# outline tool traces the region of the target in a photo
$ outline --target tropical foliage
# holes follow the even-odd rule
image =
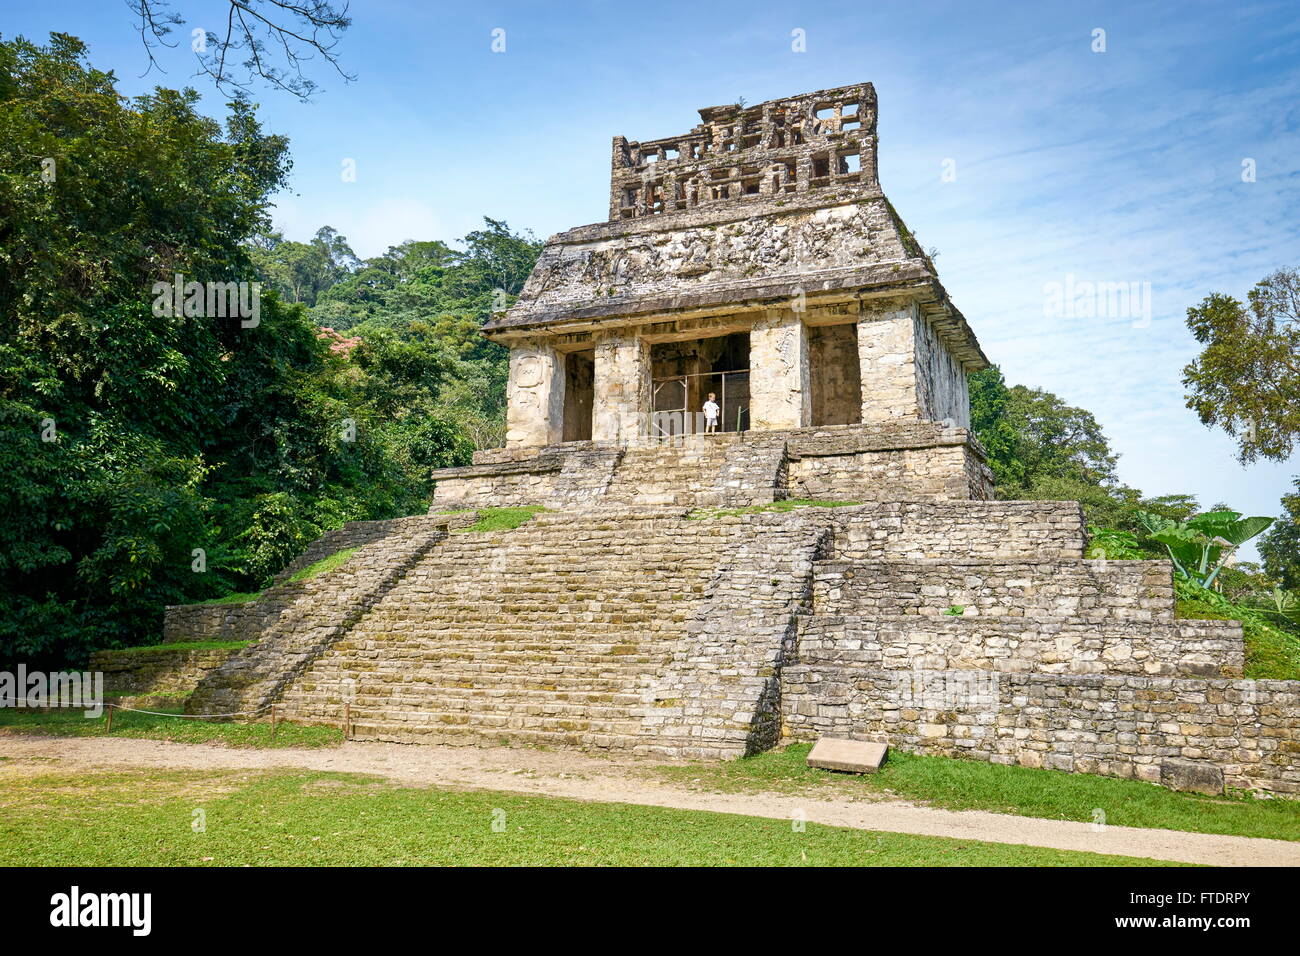
[[[1223,429],[1237,440],[1240,460],[1247,463],[1262,458],[1280,461],[1287,459],[1300,441],[1300,271],[1285,268],[1265,277],[1249,292],[1246,305],[1231,296],[1214,293],[1187,312],[1187,325],[1203,349],[1198,358],[1184,369],[1184,383],[1190,390],[1187,403],[1206,425]]]
[[[311,539],[345,521],[417,513],[428,506],[430,468],[463,463],[498,414],[504,389],[501,359],[475,334],[494,295],[507,301],[536,246],[495,222],[434,264],[413,264],[408,246],[391,252],[380,263],[411,270],[421,288],[406,298],[398,282],[370,288],[370,307],[346,311],[348,337],[323,333],[310,311],[340,285],[361,295],[359,276],[379,267],[356,259],[341,236],[325,228],[311,242],[280,250],[267,221],[268,198],[284,185],[291,166],[285,139],[263,131],[250,102],[236,96],[221,123],[200,113],[196,93],[162,89],[130,101],[117,93],[113,75],[92,68],[80,40],[56,34],[45,47],[20,39],[0,42],[0,469],[0,662],[79,663],[91,649],[157,643],[163,605],[258,589]],[[258,321],[157,312],[153,287],[179,276],[188,283],[264,282]]]
[[[1272,518],[1259,516],[1247,518],[1236,512],[1225,510],[1214,510],[1180,522],[1145,511],[1137,511],[1137,518],[1151,539],[1163,545],[1177,573],[1205,588],[1213,587],[1218,576],[1242,544],[1264,531],[1273,522]]]

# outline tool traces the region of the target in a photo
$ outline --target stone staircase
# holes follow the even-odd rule
[[[628,447],[617,466],[605,496],[605,503],[629,506],[673,505],[683,507],[738,507],[771,502],[785,495],[786,450],[784,441],[763,440],[744,433],[724,433],[713,435],[697,435]]]
[[[683,473],[720,475],[731,465],[770,475],[766,448],[726,440],[644,460],[630,447],[601,480],[631,503],[543,513],[513,531],[469,532],[467,515],[402,519],[391,536],[363,546],[340,568],[304,582],[272,588],[275,614],[250,609],[247,620],[266,620],[259,638],[204,679],[188,705],[191,713],[258,713],[275,701],[284,719],[349,726],[354,737],[459,744],[560,746],[686,758],[728,757],[761,751],[782,740],[840,736],[885,740],[904,749],[1158,780],[1182,765],[1213,768],[1234,785],[1300,791],[1300,768],[1291,755],[1300,737],[1300,688],[1296,682],[1243,680],[1243,638],[1236,622],[1176,620],[1167,562],[1085,561],[1082,517],[1075,503],[911,500],[828,508],[693,514],[682,503],[654,504]]]
[[[689,521],[678,508],[539,515],[513,532],[453,533],[426,554],[343,638],[336,640],[300,674],[283,695],[283,715],[306,722],[342,723],[345,701],[354,736],[397,740],[426,739],[443,743],[559,745],[642,752],[682,752],[688,749],[744,752],[752,730],[749,720],[735,721],[737,708],[754,709],[773,667],[786,635],[793,636],[793,606],[805,595],[807,574],[768,595],[774,613],[750,623],[765,639],[758,641],[753,662],[740,652],[729,661],[727,678],[736,692],[712,695],[718,702],[710,713],[707,690],[696,688],[697,714],[688,715],[674,670],[681,671],[694,633],[716,628],[718,617],[737,622],[748,616],[733,605],[739,596],[729,586],[737,569],[788,560],[791,533],[779,516],[754,515],[715,521]],[[755,555],[754,537],[767,533],[773,547]],[[813,548],[819,531],[806,528],[795,535]],[[744,600],[762,610],[764,597],[747,593]]]

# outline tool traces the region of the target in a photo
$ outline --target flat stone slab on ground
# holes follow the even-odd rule
[[[808,756],[807,765],[818,768],[859,773],[869,773],[877,771],[884,761],[888,749],[886,744],[866,741],[823,737],[817,741]]]

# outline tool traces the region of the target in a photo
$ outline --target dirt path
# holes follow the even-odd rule
[[[0,736],[0,784],[6,776],[69,770],[121,768],[268,769],[284,768],[374,774],[404,785],[434,785],[717,812],[790,820],[800,810],[807,821],[836,826],[1226,866],[1300,865],[1300,844],[1284,841],[1108,826],[1098,831],[1089,823],[1064,822],[975,811],[948,811],[904,802],[773,793],[728,794],[694,790],[646,779],[644,762],[612,759],[582,754],[499,748],[469,748],[350,742],[332,749],[253,750],[124,738],[96,739]]]

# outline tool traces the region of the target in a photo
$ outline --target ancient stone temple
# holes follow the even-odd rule
[[[486,325],[484,334],[511,349],[507,448],[476,456],[475,467],[442,475],[440,501],[480,502],[506,493],[540,503],[581,500],[605,489],[545,478],[575,455],[589,475],[618,463],[574,442],[629,446],[695,437],[704,431],[703,406],[712,393],[722,436],[749,432],[750,450],[792,441],[795,459],[809,449],[824,461],[795,469],[838,473],[838,481],[792,479],[794,492],[985,497],[989,489],[979,449],[968,437],[967,375],[989,364],[964,318],[948,298],[929,259],[882,193],[877,176],[876,97],[870,83],[758,104],[701,109],[701,123],[685,135],[643,142],[613,139],[609,220],[551,237],[515,306]],[[696,500],[705,489],[678,486],[676,500]]]
[[[996,501],[983,451],[969,429],[967,375],[988,364],[967,324],[877,183],[876,95],[867,84],[747,106],[708,107],[691,133],[642,143],[614,139],[609,220],[551,237],[517,303],[483,330],[511,350],[506,447],[478,451],[471,466],[440,470],[428,515],[347,524],[319,539],[254,601],[167,608],[166,641],[247,641],[237,649],[174,651],[111,670],[122,692],[186,694],[189,713],[332,723],[359,737],[466,744],[548,745],[684,758],[728,758],[822,735],[880,741],[905,750],[1141,779],[1216,792],[1231,786],[1300,793],[1300,682],[1243,679],[1243,635],[1237,622],[1177,620],[1168,561],[1087,561],[1084,519],[1076,502]],[[528,505],[535,514],[506,530],[484,509]],[[718,409],[716,431],[700,429],[709,395]]]

